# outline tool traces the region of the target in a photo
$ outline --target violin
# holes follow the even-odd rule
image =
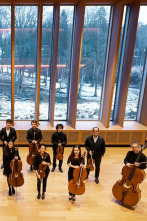
[[[128,206],[132,206],[136,205],[141,198],[141,191],[139,188],[139,184],[145,179],[146,175],[144,171],[136,167],[135,164],[131,166],[130,167],[126,166],[123,167],[122,172],[122,179],[117,181],[113,187],[112,190],[112,192],[115,198],[122,203],[122,205],[124,204]],[[136,160],[138,163],[142,152],[147,146],[147,137]]]
[[[10,167],[12,172],[9,176],[8,182],[10,186],[17,187],[19,187],[23,185],[24,184],[24,180],[23,175],[21,172],[22,168],[22,161],[17,159],[13,159],[10,164]],[[15,156],[17,156],[18,147],[15,147]]]
[[[80,195],[84,194],[85,190],[85,183],[83,182],[86,178],[87,176],[87,172],[85,168],[82,167],[83,163],[85,164],[85,156],[86,152],[84,152],[83,162],[82,162],[79,168],[75,168],[73,172],[73,175],[74,179],[70,180],[68,187],[69,192],[76,195]]]
[[[60,145],[59,147],[59,144],[56,150],[56,159],[59,160],[63,160],[63,146]],[[60,139],[59,142],[60,144]]]
[[[91,156],[88,160],[86,167],[88,169],[91,171],[95,170],[94,169],[94,162],[95,162],[93,158],[92,159],[92,154]]]
[[[39,148],[39,144],[29,143],[29,153],[26,160],[29,165],[34,165],[34,158],[37,153]]]

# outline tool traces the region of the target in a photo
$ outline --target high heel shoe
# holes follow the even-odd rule
[[[12,194],[15,194],[15,190],[13,186],[12,189]]]
[[[42,194],[42,200],[46,199],[45,198],[45,194],[43,192]]]
[[[40,199],[40,193],[38,193],[37,198],[38,199]]]
[[[10,196],[12,196],[12,193],[10,188],[8,194]]]

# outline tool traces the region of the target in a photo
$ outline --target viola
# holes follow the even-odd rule
[[[56,150],[56,159],[59,160],[63,160],[63,146],[60,145],[59,147],[59,144]],[[60,144],[60,139],[59,142]]]
[[[88,160],[86,167],[88,169],[91,171],[95,170],[94,169],[94,162],[95,162],[93,158],[92,159],[92,154],[91,156]]]
[[[80,166],[79,168],[75,168],[73,172],[73,175],[74,179],[70,180],[68,187],[69,192],[76,195],[80,195],[84,194],[85,190],[85,183],[83,182],[86,178],[87,176],[87,172],[85,168],[83,168],[83,162],[85,165],[85,154],[86,154],[84,151],[84,156],[83,161]]]
[[[23,175],[21,172],[22,168],[22,161],[17,159],[13,159],[10,164],[10,167],[12,172],[9,176],[8,182],[10,186],[17,187],[19,187],[23,185],[24,184],[24,180]],[[15,156],[17,156],[17,152],[18,148],[15,148]]]
[[[46,176],[45,171],[47,167],[47,165],[42,165],[44,164],[40,163],[39,166],[38,174],[42,177],[40,178],[44,178]]]
[[[34,158],[37,153],[39,148],[39,144],[29,143],[29,153],[26,160],[29,165],[34,165]]]
[[[139,184],[145,179],[146,175],[144,171],[138,168],[134,165],[130,166],[132,167],[125,166],[123,167],[122,172],[122,179],[117,181],[113,187],[112,190],[112,192],[115,198],[122,203],[122,205],[124,204],[128,206],[132,206],[136,205],[141,198],[141,191],[139,188]],[[136,160],[136,162],[140,162],[139,161],[142,151],[146,148],[147,144],[147,140],[146,138],[144,145],[143,145],[139,154]]]

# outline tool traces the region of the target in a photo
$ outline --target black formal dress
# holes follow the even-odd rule
[[[13,143],[14,143],[17,138],[17,136],[15,128],[10,127],[10,130],[9,135],[7,135],[6,128],[5,126],[4,129],[3,127],[0,133],[0,138],[3,143],[3,151],[5,146],[4,142],[6,141],[8,143],[11,139]],[[3,162],[4,160],[4,155],[3,157]]]
[[[100,167],[102,156],[104,156],[105,152],[105,143],[104,139],[100,136],[98,136],[98,138],[96,142],[94,141],[93,136],[90,136],[86,139],[85,144],[86,150],[88,151],[87,160],[91,157],[89,153],[89,151],[93,151],[93,153],[92,157],[95,161],[95,178],[98,179],[99,177]],[[89,176],[89,169],[87,169],[87,173]]]
[[[31,127],[27,132],[27,139],[29,143],[32,143],[33,140],[36,140],[38,144],[41,142],[42,138],[42,133],[40,129],[38,128],[37,127],[34,131]]]
[[[67,140],[66,134],[62,132],[60,133],[58,133],[57,131],[53,133],[52,136],[51,141],[53,144],[53,167],[55,170],[56,166],[56,152],[58,145],[58,143],[62,143],[61,144],[63,148],[63,154],[64,152],[64,147],[66,146]],[[59,171],[62,167],[63,160],[59,160]]]
[[[5,146],[4,149],[4,156],[3,154],[4,158],[3,156],[4,162],[3,160],[4,165],[4,169],[3,173],[6,177],[7,175],[7,183],[8,181],[9,176],[12,172],[10,166],[11,161],[13,160],[15,156],[18,156],[19,161],[20,159],[20,158],[18,150],[15,150],[15,149],[14,145],[11,150],[8,146]],[[10,185],[8,183],[8,185],[10,189]]]
[[[51,164],[50,156],[49,154],[45,152],[43,158],[40,153],[37,153],[34,159],[34,170],[38,170],[39,168],[39,164],[43,162],[41,161],[44,161]],[[45,175],[46,175],[43,179],[43,193],[46,192],[47,180],[50,170],[48,165],[45,171]],[[41,180],[37,178],[37,190],[40,194],[41,183]]]
[[[136,154],[135,155],[134,151],[129,151],[126,156],[124,160],[124,163],[127,164],[127,163],[134,164],[135,163],[137,158],[139,154],[140,153]],[[144,162],[146,162],[147,158],[146,157],[142,152],[139,160],[139,163]],[[137,168],[142,169],[146,169],[146,164],[142,164]]]
[[[71,155],[70,155],[67,161],[67,164],[70,164],[74,166],[80,166],[81,162],[82,164],[83,158],[84,157],[77,158],[71,157]],[[68,181],[69,181],[74,178],[73,175],[74,168],[70,167],[69,166],[68,175]],[[75,195],[69,192],[70,195],[75,196]]]

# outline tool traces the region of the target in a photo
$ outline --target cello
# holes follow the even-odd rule
[[[134,164],[129,167],[128,166],[124,166],[122,170],[122,179],[117,181],[114,185],[112,189],[112,192],[115,198],[122,203],[122,205],[124,204],[128,206],[132,206],[136,205],[141,198],[141,191],[139,188],[139,184],[145,179],[146,175],[144,171],[136,167],[135,164]],[[139,162],[140,157],[143,150],[146,148],[147,144],[147,139],[146,137],[144,144],[141,149],[137,157],[136,162]],[[145,163],[147,162],[142,162]]]
[[[76,195],[80,195],[84,194],[85,190],[85,183],[83,182],[86,178],[87,176],[87,172],[85,168],[83,168],[82,163],[81,163],[80,167],[75,169],[74,170],[73,175],[74,179],[70,180],[68,187],[69,192]],[[83,164],[85,164],[85,155],[86,153],[84,152]]]
[[[30,143],[29,144],[29,153],[26,160],[29,165],[34,165],[34,158],[38,151],[39,145],[40,144]]]
[[[10,164],[10,167],[12,172],[9,176],[8,182],[10,186],[17,187],[19,187],[23,185],[24,184],[24,180],[23,175],[21,172],[22,168],[22,161],[17,159],[13,159]],[[18,147],[15,147],[15,156],[17,156],[17,153]]]
[[[56,159],[59,160],[63,160],[63,146],[59,145],[58,146],[56,150]],[[60,140],[59,139],[59,144],[61,144]]]

